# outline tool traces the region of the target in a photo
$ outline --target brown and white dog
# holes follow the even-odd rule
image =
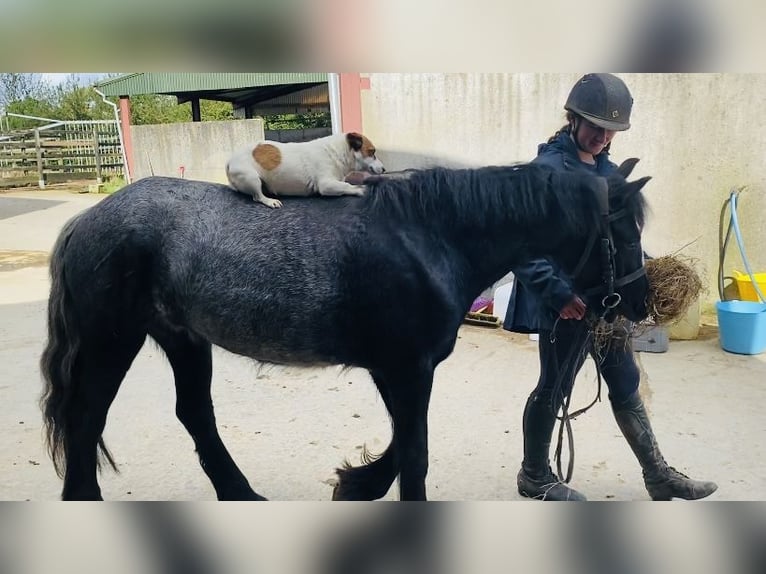
[[[279,200],[266,197],[263,193],[263,183],[270,193],[276,195],[303,196],[315,194],[326,196],[351,195],[362,195],[366,187],[345,182],[344,177],[352,171],[361,170],[377,174],[385,172],[382,162],[376,158],[376,149],[370,140],[357,132],[329,136],[305,142],[284,143],[264,140],[235,152],[226,165],[226,172],[230,185],[239,192],[252,195],[253,199],[275,209],[283,205]]]

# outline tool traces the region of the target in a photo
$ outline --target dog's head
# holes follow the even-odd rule
[[[356,169],[363,171],[367,171],[374,174],[380,174],[386,171],[382,163],[376,156],[376,151],[375,147],[370,140],[361,134],[354,132],[346,133],[346,140],[355,159],[356,163]]]

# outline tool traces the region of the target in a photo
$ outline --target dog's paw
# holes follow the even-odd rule
[[[351,195],[362,196],[366,193],[366,187],[363,185],[354,185],[347,193]]]
[[[283,204],[280,200],[264,197],[259,200],[259,201],[268,207],[273,208],[281,208]]]

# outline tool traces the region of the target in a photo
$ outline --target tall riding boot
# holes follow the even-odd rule
[[[717,485],[713,482],[693,480],[667,464],[660,451],[650,424],[648,416],[639,393],[635,392],[628,400],[618,406],[612,405],[615,418],[622,432],[642,467],[644,480],[647,490],[653,500],[668,500],[675,498],[694,500],[706,497],[717,490]]]
[[[549,452],[552,435],[556,420],[556,415],[552,410],[547,400],[532,394],[526,404],[523,417],[524,451],[524,458],[521,469],[517,476],[517,484],[519,493],[523,496],[536,499],[554,501],[582,501],[586,500],[585,496],[561,482],[551,469],[549,462]]]

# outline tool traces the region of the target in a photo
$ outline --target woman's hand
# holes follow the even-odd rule
[[[347,183],[354,185],[364,185],[365,181],[372,175],[367,172],[357,171],[353,171],[345,176],[344,181]]]
[[[586,309],[585,303],[575,294],[572,299],[560,310],[559,315],[561,319],[573,319],[580,320],[584,317]]]

